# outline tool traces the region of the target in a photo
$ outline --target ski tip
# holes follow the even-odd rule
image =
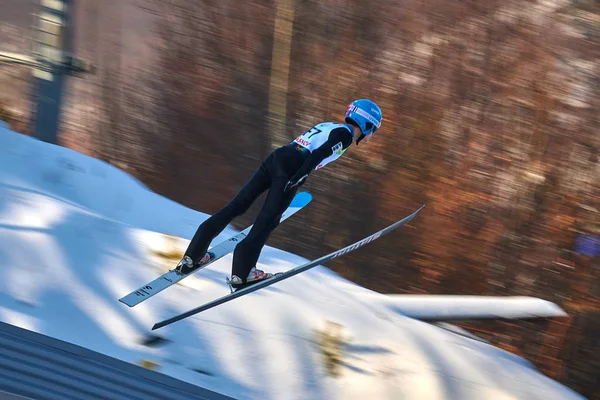
[[[425,207],[425,204],[422,204],[419,208],[406,218],[410,218],[408,219],[411,220]]]
[[[308,192],[300,192],[295,195],[295,196],[290,205],[290,207],[302,207],[307,205],[312,199],[312,194]]]

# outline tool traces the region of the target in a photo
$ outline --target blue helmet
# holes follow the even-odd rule
[[[345,116],[345,122],[354,124],[360,128],[362,134],[357,141],[357,143],[364,138],[364,136],[369,135],[376,132],[381,125],[382,119],[382,114],[381,110],[377,104],[370,100],[366,99],[360,99],[352,102],[348,107]]]

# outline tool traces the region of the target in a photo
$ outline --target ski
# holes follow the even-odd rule
[[[157,323],[152,327],[152,331],[191,316],[235,299],[286,279],[319,265],[355,250],[373,241],[410,221],[420,212],[424,205],[410,215],[367,237],[357,242],[342,249],[333,252],[318,259],[311,261],[282,273],[277,273],[272,277],[262,281],[252,284],[220,298],[188,311]]]
[[[214,254],[211,261],[201,266],[186,274],[182,274],[172,269],[161,276],[126,295],[118,300],[131,308],[175,284],[183,279],[204,268],[216,261],[232,252],[240,241],[245,238],[253,226],[250,226],[228,239],[210,248],[210,252]],[[282,222],[290,217],[310,203],[312,196],[309,192],[301,192],[296,194],[289,206],[283,214],[280,220]]]

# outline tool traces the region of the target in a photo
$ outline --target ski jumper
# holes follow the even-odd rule
[[[261,251],[273,230],[278,226],[282,214],[290,204],[299,187],[311,172],[324,166],[340,157],[353,142],[353,129],[350,125],[326,122],[314,126],[290,143],[273,151],[262,163],[234,198],[219,211],[200,224],[185,253],[196,264],[206,253],[211,242],[234,218],[244,214],[262,193],[270,190],[252,228],[248,234],[236,247],[233,254],[232,275],[237,275],[245,283],[250,270],[256,265]],[[288,182],[294,182],[299,184],[287,192],[284,190]]]

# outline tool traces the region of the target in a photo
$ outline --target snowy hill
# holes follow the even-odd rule
[[[154,332],[169,340],[161,346],[151,348],[140,343],[155,322],[226,294],[225,276],[229,273],[231,256],[225,257],[213,265],[132,309],[120,303],[117,299],[174,266],[155,253],[184,250],[196,227],[206,216],[153,193],[130,176],[109,165],[70,150],[40,142],[0,127],[0,320],[82,346],[135,364],[143,358],[158,362],[163,373],[239,399],[529,399],[578,399],[582,397],[534,370],[527,361],[489,345],[402,315],[397,299],[366,290],[320,267]],[[348,343],[344,349],[340,377],[330,377],[326,372],[315,332],[328,326],[328,320],[340,325]],[[282,271],[306,261],[301,257],[266,247],[258,263],[271,272]],[[228,229],[214,241],[221,241],[235,231]],[[172,242],[168,234],[179,238]]]

